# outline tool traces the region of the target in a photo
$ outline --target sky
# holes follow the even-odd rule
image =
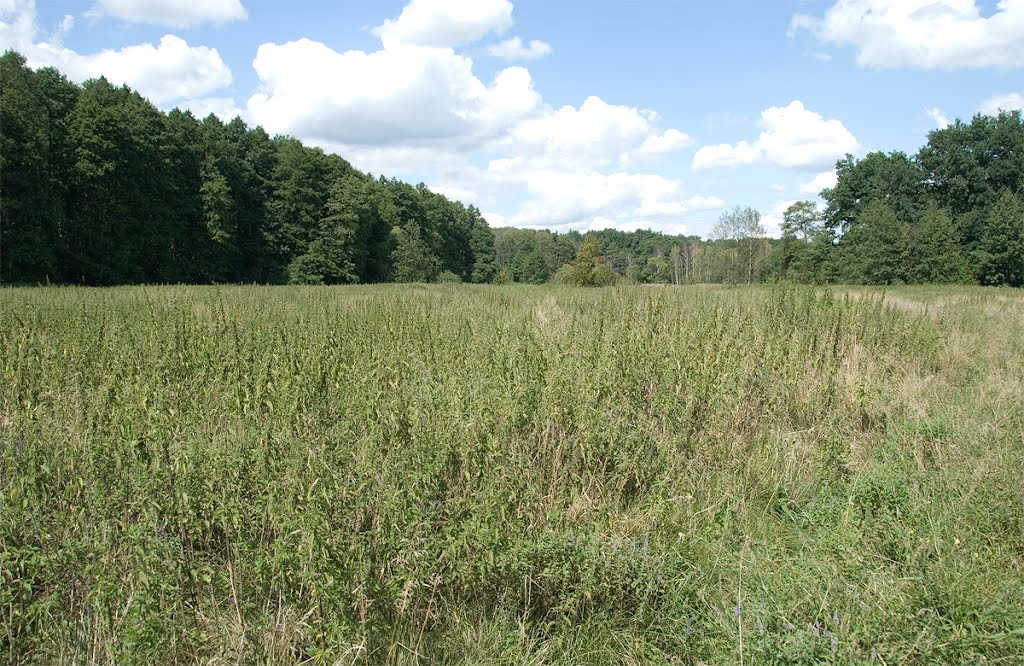
[[[418,184],[480,208],[491,225],[557,230],[642,229],[707,236],[718,216],[739,205],[760,210],[769,233],[777,236],[784,209],[834,184],[836,159],[877,150],[915,153],[930,132],[958,118],[1024,107],[1024,0],[103,0],[0,0],[0,49],[18,49],[33,67],[55,66],[78,83],[101,75],[137,90],[162,109],[187,108],[198,116],[234,117],[339,154],[361,170]]]

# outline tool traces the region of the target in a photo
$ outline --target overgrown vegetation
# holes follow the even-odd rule
[[[438,285],[429,287],[177,287],[4,289],[0,304],[0,660],[9,663],[737,663],[1018,663],[1024,651],[1024,499],[1019,476],[1024,463],[1024,303],[1020,292],[973,288],[926,288],[840,293],[802,288],[580,289]]]

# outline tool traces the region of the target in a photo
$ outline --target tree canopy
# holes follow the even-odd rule
[[[794,281],[817,283],[969,282],[1024,286],[1024,125],[1020,111],[978,116],[933,131],[917,154],[875,152],[838,159],[836,186],[823,191],[824,209],[809,201],[794,202],[783,214],[780,239],[768,239],[761,213],[741,205],[720,214],[709,239],[644,230],[556,231],[489,227],[480,211],[416,185],[360,172],[344,159],[286,136],[273,136],[236,118],[226,124],[212,114],[200,120],[187,111],[162,112],[137,93],[99,77],[78,86],[53,68],[30,69],[21,55],[8,50],[0,61],[0,283],[63,283],[97,285],[180,282],[197,283],[240,282],[326,284],[393,281],[546,282],[556,279],[574,284]]]
[[[164,113],[126,86],[117,87],[101,77],[77,86],[53,69],[31,70],[22,56],[9,50],[0,60],[0,282],[52,282],[97,285],[132,283],[286,282],[327,284],[397,280],[432,280],[445,270],[465,281],[490,281],[496,272],[492,232],[479,211],[419,186],[360,173],[344,159],[285,136],[271,138],[261,127],[250,128],[239,118],[226,124],[213,115],[200,119],[177,109]]]

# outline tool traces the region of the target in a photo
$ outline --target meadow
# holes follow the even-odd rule
[[[547,286],[392,285],[348,287],[209,287],[41,288],[0,290],[0,661],[12,664],[154,663],[337,664],[1020,664],[1024,657],[1024,292],[983,288],[816,289],[808,287],[624,287],[587,290]]]

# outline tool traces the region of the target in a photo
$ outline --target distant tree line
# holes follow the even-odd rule
[[[0,59],[0,277],[3,283],[57,282],[95,285],[178,282],[334,283],[451,280],[490,282],[496,274],[493,235],[479,211],[418,186],[362,174],[343,159],[286,137],[270,137],[261,127],[250,128],[238,118],[224,125],[214,114],[200,120],[187,111],[162,112],[128,87],[115,87],[101,77],[77,86],[53,68],[31,70],[22,56],[9,50]]]
[[[966,283],[1024,286],[1024,125],[1020,110],[991,116],[976,115],[970,123],[959,121],[930,133],[926,145],[912,158],[901,152],[873,152],[858,160],[849,154],[837,163],[838,184],[821,192],[828,206],[820,214],[811,202],[794,203],[785,214],[775,269],[777,276],[795,281],[882,284],[907,283]]]
[[[990,116],[976,115],[970,123],[959,121],[930,133],[926,145],[912,158],[901,152],[872,152],[859,160],[849,154],[837,162],[837,185],[821,192],[827,207],[822,211],[811,201],[797,201],[784,212],[781,239],[768,239],[759,212],[746,206],[723,212],[708,239],[643,232],[606,231],[557,235],[548,231],[496,229],[496,250],[499,275],[523,282],[539,282],[554,278],[580,284],[577,273],[559,270],[572,262],[586,238],[595,242],[585,263],[597,256],[614,273],[602,281],[665,283],[716,282],[735,283],[782,280],[813,283],[893,284],[902,283],[978,283],[986,285],[1024,286],[1024,124],[1020,110]]]
[[[708,239],[648,231],[555,232],[512,228],[490,229],[479,210],[417,186],[361,173],[342,158],[284,136],[274,137],[237,119],[225,124],[212,115],[200,120],[187,111],[162,112],[128,87],[115,87],[102,78],[75,85],[53,68],[31,70],[22,56],[10,50],[0,58],[0,282],[81,284],[258,282],[328,284],[389,281],[548,282],[595,286],[619,283],[747,283],[778,280],[818,283],[964,282],[1024,286],[1024,122],[1019,111],[977,117],[931,132],[917,155],[873,152],[858,160],[849,154],[837,162],[837,186],[823,191],[824,211],[808,200],[795,203],[785,212],[780,239],[768,239],[759,212],[741,206],[721,214]]]

